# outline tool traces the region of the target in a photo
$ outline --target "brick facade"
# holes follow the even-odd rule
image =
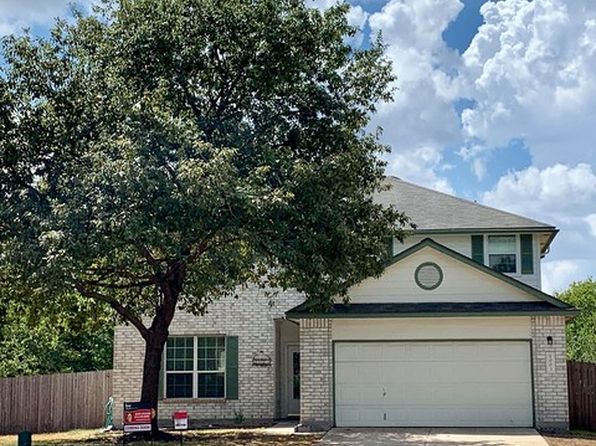
[[[170,329],[170,335],[227,335],[239,337],[239,400],[164,400],[159,403],[160,419],[166,421],[173,409],[187,409],[193,421],[233,421],[240,413],[246,421],[268,421],[276,417],[276,376],[278,380],[275,332],[275,320],[283,317],[286,310],[302,302],[304,296],[295,292],[287,292],[271,295],[257,288],[248,288],[241,293],[239,298],[223,299],[212,304],[208,314],[199,318],[179,310]],[[531,317],[531,326],[535,423],[538,429],[567,429],[569,424],[565,346],[565,318],[557,316]],[[301,430],[323,430],[333,426],[333,380],[332,319],[301,319],[300,324],[301,380]],[[113,386],[116,403],[114,419],[119,426],[122,415],[122,401],[137,401],[140,393],[144,343],[133,326],[121,326],[116,329],[114,345],[114,363]],[[271,367],[256,366],[252,364],[253,355],[262,353],[271,357]]]
[[[535,407],[535,424],[538,429],[568,430],[569,425],[566,354],[565,318],[560,316],[531,317],[532,353]]]
[[[178,311],[170,327],[170,336],[216,335],[239,336],[239,400],[162,400],[159,404],[159,418],[169,425],[169,416],[174,409],[188,409],[191,420],[196,422],[225,421],[232,421],[240,415],[247,421],[265,421],[274,419],[276,411],[276,376],[275,319],[282,318],[287,310],[301,303],[305,298],[299,293],[290,291],[274,293],[265,291],[256,287],[248,287],[241,291],[237,299],[232,297],[219,300],[211,304],[207,315],[196,317],[182,311]],[[114,354],[113,394],[115,399],[114,420],[117,426],[121,424],[122,414],[122,402],[127,401],[135,401],[139,399],[142,376],[142,368],[144,353],[144,341],[133,326],[120,326],[115,330]],[[252,363],[253,356],[263,354],[271,358],[271,366],[257,366]]]
[[[311,431],[326,430],[333,426],[333,364],[331,319],[300,319],[301,384],[301,408],[300,419],[301,423],[300,430]]]

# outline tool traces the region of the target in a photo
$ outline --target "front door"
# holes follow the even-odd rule
[[[285,389],[286,414],[289,416],[299,416],[300,412],[300,349],[298,344],[292,344],[286,346]]]

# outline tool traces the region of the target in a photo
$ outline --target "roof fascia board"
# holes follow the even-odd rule
[[[517,227],[505,228],[501,227],[495,228],[455,228],[433,229],[418,229],[406,230],[407,233],[412,234],[437,234],[470,233],[476,233],[499,232],[509,233],[513,232],[520,233],[528,233],[543,232],[558,233],[559,231],[555,226],[537,226],[535,227]]]
[[[544,256],[548,251],[552,242],[557,234],[559,233],[559,229],[554,229],[554,230],[550,232],[549,237],[546,242],[544,246],[541,250],[541,256]]]
[[[507,311],[485,312],[435,312],[431,313],[427,312],[405,313],[358,313],[354,314],[348,313],[294,313],[288,312],[285,316],[289,319],[304,319],[321,318],[338,319],[383,318],[422,318],[445,317],[477,317],[530,316],[546,316],[550,315],[559,316],[568,316],[572,317],[579,314],[578,310],[568,309],[570,310],[563,309],[559,310],[531,311]]]

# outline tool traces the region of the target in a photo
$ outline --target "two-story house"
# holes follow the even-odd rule
[[[203,318],[179,311],[174,320],[164,355],[159,412],[165,423],[173,410],[188,409],[192,422],[221,423],[242,419],[262,422],[299,415],[302,429],[326,429],[332,426],[381,427],[407,426],[528,427],[566,429],[568,425],[567,383],[565,353],[565,320],[576,313],[570,306],[541,291],[541,259],[547,254],[558,229],[552,226],[388,177],[391,188],[375,198],[385,205],[394,205],[411,217],[417,228],[403,243],[393,242],[393,258],[381,277],[364,280],[349,291],[350,303],[337,302],[328,313],[312,313],[301,294],[246,287],[238,297],[216,301]],[[116,329],[114,352],[114,391],[117,421],[121,415],[122,402],[138,400],[142,373],[143,341],[133,327],[123,326]]]

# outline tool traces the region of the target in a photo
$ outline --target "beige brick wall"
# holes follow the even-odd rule
[[[565,318],[560,316],[542,316],[532,317],[531,324],[535,410],[535,423],[537,428],[546,429],[567,430],[569,426],[566,355]],[[552,345],[548,343],[548,337],[552,337]]]
[[[247,420],[269,420],[275,418],[275,363],[275,319],[283,317],[287,310],[301,303],[305,299],[300,293],[289,291],[272,294],[256,287],[249,287],[242,290],[238,298],[225,298],[210,304],[207,315],[196,317],[179,310],[175,316],[170,329],[170,335],[226,335],[239,337],[239,399],[226,401],[186,400],[162,400],[159,405],[159,420],[167,420],[173,410],[188,410],[191,421],[212,420],[233,420],[239,412]],[[121,425],[122,413],[122,405],[124,401],[139,401],[142,376],[142,366],[144,355],[144,343],[134,326],[120,326],[115,331],[113,390],[115,401],[114,420],[117,426]],[[262,352],[272,358],[271,367],[252,366],[253,356]]]
[[[207,315],[195,317],[181,311],[177,313],[170,330],[170,335],[198,335],[213,334],[239,336],[239,399],[233,401],[163,400],[159,407],[161,419],[167,418],[173,409],[187,409],[192,420],[233,420],[238,412],[248,420],[272,420],[276,414],[275,391],[275,319],[283,317],[284,312],[303,301],[303,296],[295,292],[286,292],[271,296],[256,287],[244,290],[238,299],[223,299],[212,304]],[[565,317],[546,316],[531,318],[532,353],[536,427],[543,429],[567,429],[569,424],[565,346]],[[333,369],[331,319],[302,319],[300,324],[301,378],[301,422],[305,431],[325,429],[333,425]],[[114,344],[114,363],[113,386],[116,403],[114,420],[118,426],[122,416],[122,401],[135,401],[139,399],[144,349],[144,343],[134,327],[122,326],[116,329]],[[252,357],[261,351],[272,358],[272,367],[252,366]],[[552,345],[547,344],[549,335],[552,339]]]
[[[301,411],[300,418],[301,423],[300,430],[309,431],[327,430],[333,425],[333,367],[331,319],[300,319],[301,381]]]

